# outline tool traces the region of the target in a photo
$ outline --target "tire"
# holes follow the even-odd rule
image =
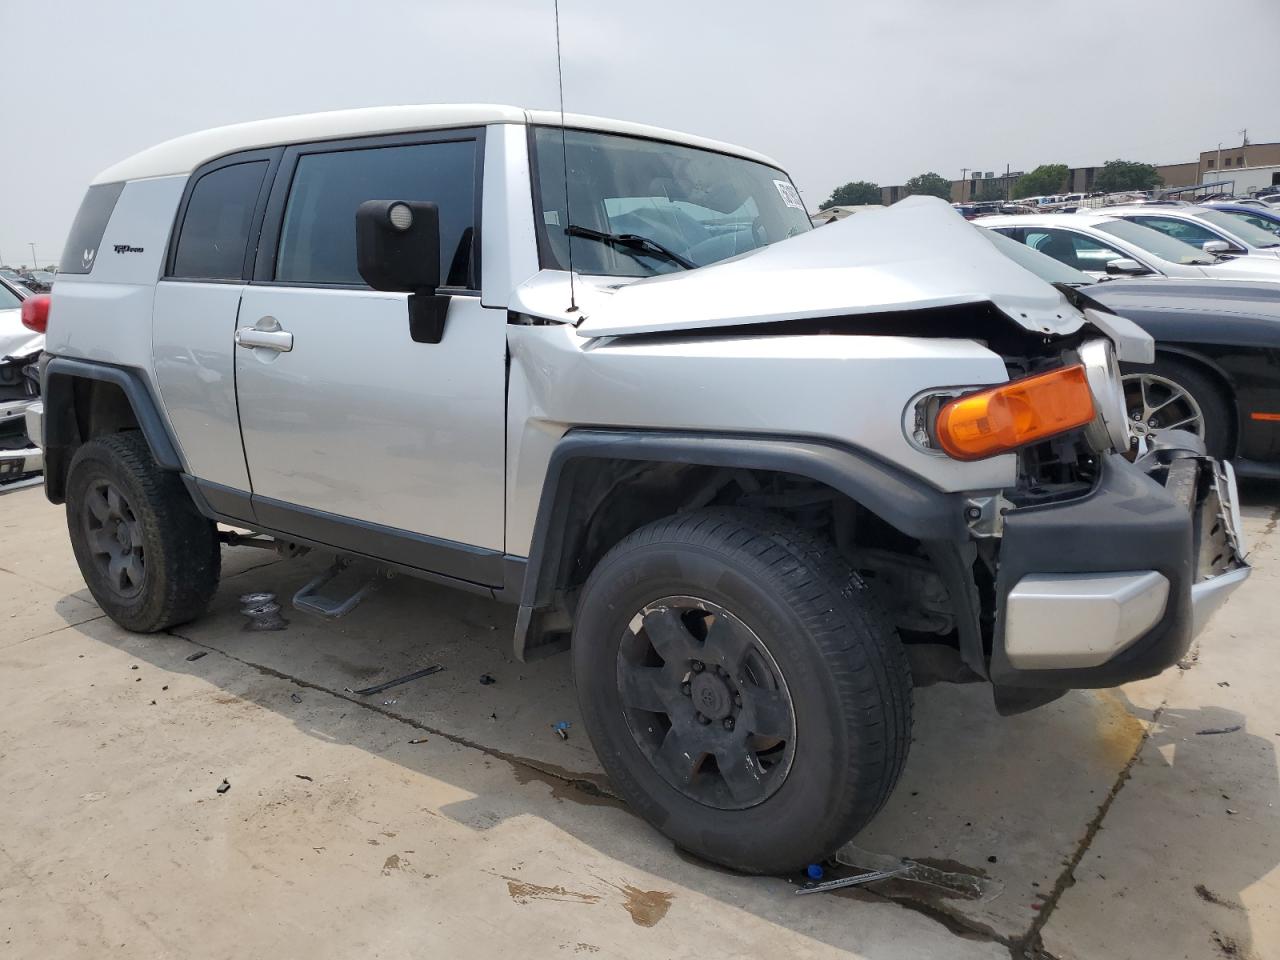
[[[81,445],[69,466],[66,494],[66,510],[69,534],[78,565],[95,600],[116,624],[140,634],[159,631],[201,616],[217,589],[220,572],[220,551],[215,524],[199,513],[177,474],[158,468],[141,433],[129,432],[102,437]]]
[[[1154,364],[1147,366],[1126,366],[1123,371],[1126,401],[1131,421],[1141,412],[1140,397],[1135,387],[1138,378],[1147,377],[1156,403],[1169,395],[1162,392],[1170,384],[1185,392],[1193,401],[1198,410],[1207,451],[1214,458],[1227,459],[1234,455],[1235,443],[1234,416],[1231,400],[1218,380],[1194,363],[1158,353]],[[1187,406],[1177,402],[1156,413],[1156,428],[1178,422]]]
[[[875,606],[865,586],[830,543],[771,515],[714,508],[664,519],[637,530],[614,547],[593,570],[581,594],[573,636],[574,678],[586,727],[603,766],[623,799],[680,847],[704,859],[749,873],[782,874],[825,859],[866,825],[886,801],[902,771],[911,738],[912,678],[904,649],[888,619]],[[789,727],[780,706],[790,705]]]

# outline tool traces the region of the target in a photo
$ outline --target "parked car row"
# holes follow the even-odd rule
[[[51,289],[55,276],[54,271],[44,270],[29,270],[20,272],[6,267],[0,267],[0,279],[8,282],[11,286],[15,286],[31,293],[45,293]]]
[[[1171,283],[1149,278],[1096,279],[1006,230],[983,230],[1000,251],[1049,283],[1073,288],[1144,329],[1156,340],[1153,364],[1122,364],[1126,405],[1135,437],[1144,437],[1160,430],[1181,429],[1197,434],[1213,456],[1232,460],[1239,474],[1280,480],[1280,284],[1196,278]]]

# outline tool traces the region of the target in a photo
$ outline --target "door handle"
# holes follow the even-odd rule
[[[266,330],[255,327],[243,327],[236,329],[234,337],[236,344],[240,346],[254,348],[263,348],[283,352],[290,352],[293,347],[293,333],[277,329]]]

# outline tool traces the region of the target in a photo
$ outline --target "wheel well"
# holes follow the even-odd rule
[[[83,377],[51,377],[45,397],[46,419],[46,483],[49,499],[61,503],[65,496],[67,472],[76,450],[85,442],[106,435],[140,429],[140,424],[129,398],[117,383]]]
[[[576,609],[578,593],[599,561],[626,536],[654,520],[711,506],[752,509],[784,516],[789,522],[829,538],[868,584],[905,636],[957,648],[958,611],[976,605],[976,588],[972,559],[962,587],[952,571],[943,571],[930,544],[905,535],[850,496],[822,482],[784,471],[643,460],[587,457],[568,462],[559,478],[563,503],[549,534],[555,540],[541,566],[529,574],[537,579],[536,598],[527,611],[528,629],[516,653],[535,656],[566,648]],[[951,599],[959,589],[968,594],[958,605]]]
[[[1216,364],[1197,354],[1162,348],[1157,346],[1156,361],[1163,360],[1191,367],[1213,381],[1221,399],[1228,406],[1231,432],[1229,450],[1234,451],[1238,450],[1240,430],[1239,413],[1234,391],[1227,376]]]

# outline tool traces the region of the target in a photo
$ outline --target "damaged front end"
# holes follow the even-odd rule
[[[0,359],[0,483],[20,479],[41,472],[43,468],[43,455],[39,445],[39,437],[29,433],[29,422],[37,424],[40,406],[39,373],[37,367],[40,350],[20,356],[6,356]]]

